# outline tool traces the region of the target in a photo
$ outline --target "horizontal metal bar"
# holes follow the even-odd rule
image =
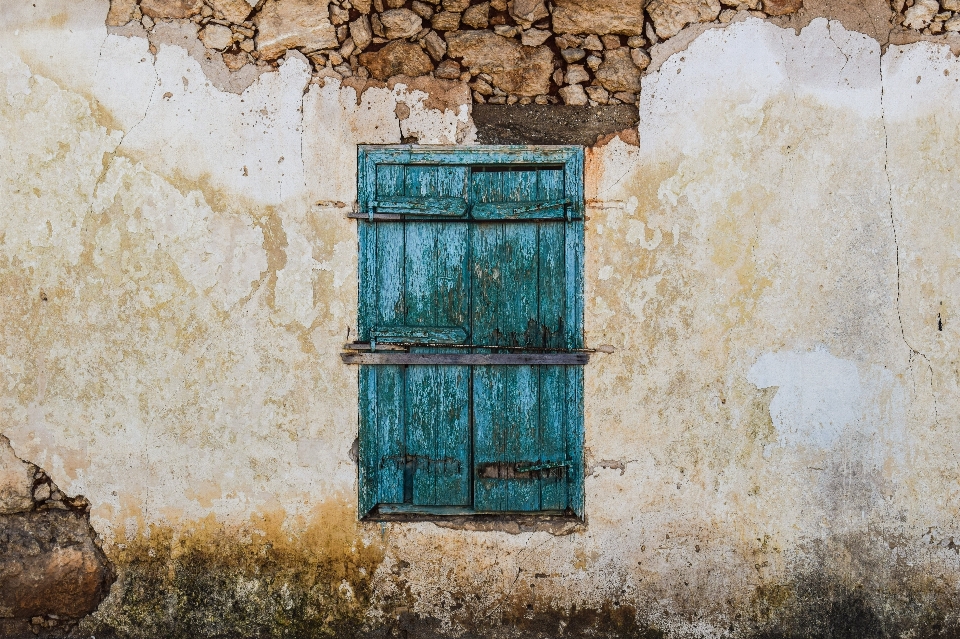
[[[368,353],[341,353],[342,361],[347,364],[374,365],[586,365],[589,361],[589,355],[585,353],[535,354],[506,353],[498,354],[464,353],[409,353],[393,352],[387,353],[372,352]]]

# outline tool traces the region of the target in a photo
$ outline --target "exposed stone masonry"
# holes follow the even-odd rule
[[[249,63],[272,63],[293,48],[308,56],[318,76],[384,81],[397,76],[430,77],[467,82],[475,103],[600,105],[637,103],[641,75],[650,63],[649,45],[674,36],[688,24],[730,21],[741,10],[760,17],[786,15],[801,9],[801,0],[508,0],[244,0],[113,0],[107,22],[115,27],[139,20],[148,31],[160,20],[192,20],[200,26],[199,37],[207,48],[221,53],[226,66],[235,71]]]
[[[960,32],[960,0],[943,0],[939,2],[935,0],[892,0],[891,6],[897,14],[896,22],[906,28],[919,31],[927,35],[936,35],[948,32]]]
[[[0,637],[61,636],[68,634],[79,620],[94,610],[107,594],[115,578],[114,569],[100,547],[96,534],[89,522],[90,503],[82,496],[67,497],[41,468],[17,458],[6,437],[0,435]]]

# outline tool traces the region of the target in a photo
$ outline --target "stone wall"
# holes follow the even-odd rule
[[[237,70],[250,63],[274,61],[293,49],[307,55],[317,76],[385,81],[397,76],[426,76],[469,83],[474,102],[496,104],[636,104],[641,75],[651,61],[648,46],[675,35],[688,24],[731,21],[739,10],[758,17],[789,15],[801,9],[803,0],[653,0],[644,7],[644,0],[262,0],[255,4],[246,0],[118,0],[113,0],[107,22],[119,28],[137,20],[149,32],[159,20],[190,20],[200,26],[199,37],[208,49],[219,52],[230,69]]]
[[[44,471],[16,456],[7,438],[0,434],[0,637],[66,636],[82,618],[94,611],[106,596],[115,578],[113,566],[102,551],[99,538],[89,523],[90,504],[83,496],[67,497],[50,479]]]

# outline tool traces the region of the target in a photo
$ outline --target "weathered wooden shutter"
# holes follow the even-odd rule
[[[569,511],[582,514],[582,366],[582,337],[582,167],[579,150],[564,149],[545,158],[502,153],[481,149],[416,154],[383,148],[361,151],[359,339],[370,344],[371,354],[360,357],[360,514],[379,506],[379,511],[443,513]],[[376,350],[402,344],[406,352]]]

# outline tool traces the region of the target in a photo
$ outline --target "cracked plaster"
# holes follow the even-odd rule
[[[0,226],[0,281],[4,295],[0,365],[7,375],[0,404],[3,434],[69,492],[88,496],[94,523],[122,574],[131,567],[127,547],[150,545],[162,530],[188,541],[212,519],[215,539],[309,539],[310,521],[343,530],[345,548],[376,548],[378,558],[338,586],[362,591],[359,574],[375,574],[366,622],[384,624],[398,604],[453,631],[522,622],[524,610],[591,608],[627,601],[645,622],[679,635],[708,636],[740,618],[764,621],[753,605],[774,585],[797,591],[810,565],[843,586],[860,582],[879,603],[895,601],[894,588],[948,598],[960,575],[956,553],[939,543],[955,535],[957,379],[955,314],[960,282],[954,201],[959,63],[945,46],[926,43],[889,47],[828,20],[815,20],[798,33],[753,18],[702,33],[643,80],[638,147],[616,140],[588,152],[587,342],[615,344],[614,355],[597,355],[587,372],[587,527],[567,535],[452,530],[427,523],[364,525],[354,523],[355,467],[348,452],[356,434],[356,377],[335,355],[355,319],[356,235],[343,214],[355,197],[355,143],[398,143],[402,135],[446,143],[469,141],[468,110],[430,110],[426,94],[399,85],[357,91],[334,80],[311,82],[304,60],[294,55],[237,94],[217,88],[184,48],[111,35],[102,26],[107,3],[39,3],[4,16],[0,53],[1,189],[10,204]],[[93,624],[133,629],[122,580]],[[844,556],[822,558],[819,543]],[[242,602],[243,583],[226,582]],[[845,542],[870,549],[852,556]],[[401,101],[411,115],[397,120]]]

